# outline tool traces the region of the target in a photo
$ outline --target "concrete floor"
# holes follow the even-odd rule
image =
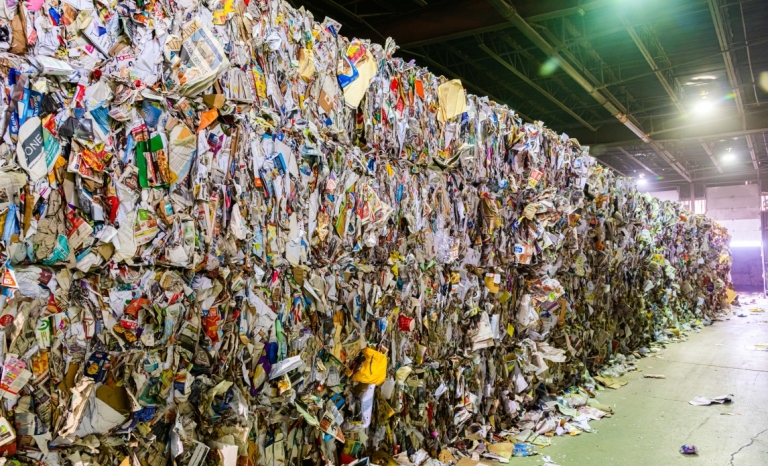
[[[560,466],[632,466],[639,465],[672,466],[679,465],[768,466],[768,351],[756,351],[748,346],[768,342],[768,300],[762,299],[756,304],[767,312],[752,314],[747,310],[755,304],[746,304],[741,307],[748,317],[730,316],[698,333],[691,333],[688,341],[669,345],[654,357],[642,359],[637,364],[639,371],[627,374],[628,385],[616,390],[607,389],[598,396],[599,401],[615,408],[613,417],[589,423],[598,433],[554,438],[552,446],[540,450],[540,456],[525,458],[512,458],[510,465],[542,465],[544,455]],[[729,405],[693,406],[687,402],[697,396],[713,397],[733,393],[734,401]],[[700,452],[697,456],[684,456],[678,452],[682,444],[694,444]],[[666,375],[666,379],[643,379],[643,373]]]

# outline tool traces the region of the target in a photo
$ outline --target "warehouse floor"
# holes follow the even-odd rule
[[[563,466],[708,465],[758,466],[768,464],[768,352],[749,349],[752,344],[768,343],[768,300],[763,299],[754,304],[746,304],[725,320],[691,335],[689,341],[669,345],[654,357],[642,359],[638,364],[639,371],[624,377],[630,382],[620,389],[603,391],[597,399],[615,408],[614,417],[589,423],[598,433],[580,435],[574,438],[555,437],[551,447],[540,450],[540,455],[550,456],[553,463]],[[729,405],[694,406],[687,403],[697,396],[713,397],[726,394],[734,394],[734,401]],[[526,458],[512,458],[511,465],[542,465],[542,456]],[[682,444],[694,444],[699,450],[698,456],[684,456],[678,452]],[[643,373],[665,375],[667,379],[643,379]],[[757,306],[766,312],[752,313],[748,310]],[[737,317],[738,312],[746,313],[748,317]]]

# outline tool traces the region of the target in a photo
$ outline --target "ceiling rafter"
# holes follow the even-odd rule
[[[650,27],[646,26],[639,29],[628,25],[626,20],[622,15],[621,19],[627,28],[628,33],[641,53],[648,63],[672,102],[676,107],[681,115],[686,115],[686,110],[681,98],[682,92],[682,87],[679,81],[671,71],[672,65],[665,52],[655,31]],[[711,150],[707,145],[702,142],[702,145],[709,156],[713,164],[720,173],[724,171],[717,160],[712,154]],[[659,58],[666,71],[662,71],[654,56]],[[654,54],[650,51],[652,47]]]
[[[481,65],[475,63],[471,64],[467,63],[469,59],[467,55],[460,51],[438,46],[432,46],[428,48],[417,49],[419,51],[406,50],[405,52],[421,58],[428,62],[429,64],[450,72],[451,77],[461,79],[463,83],[471,83],[473,87],[487,89],[492,93],[482,92],[480,96],[487,95],[498,102],[508,104],[519,116],[528,121],[536,121],[528,116],[528,112],[536,111],[541,113],[541,107],[527,96],[517,87],[510,84],[509,80],[503,78],[494,72]],[[547,115],[549,125],[555,126],[564,123],[557,115]],[[512,96],[505,98],[493,97],[496,88],[504,89],[505,93]],[[542,114],[536,119],[542,119]]]
[[[613,170],[617,173],[622,176],[624,176],[624,173],[620,170],[610,164],[603,159],[597,158],[596,160],[601,164]]]
[[[714,155],[714,153],[711,145],[706,143],[701,139],[699,139],[699,141],[707,154],[710,158],[714,165],[720,173],[723,173],[723,170],[721,166]]]
[[[655,176],[659,176],[656,172],[649,167],[633,155],[623,148],[619,148],[619,150],[631,160],[633,161],[642,167],[652,175]]]
[[[402,47],[407,48],[429,45],[466,38],[477,35],[504,31],[505,34],[515,27],[507,22],[499,22],[495,20],[481,26],[471,27],[448,33],[402,43]],[[605,28],[599,33],[574,39],[564,40],[562,44],[554,49],[558,51],[575,48],[585,42],[599,40],[611,35],[624,31],[624,26]],[[548,15],[550,20],[557,20],[566,17],[579,15],[572,7],[564,10],[557,10],[549,14],[545,13],[540,15],[523,16],[533,27],[546,28],[538,18]],[[644,20],[630,23],[637,27],[652,24],[655,20]],[[688,5],[672,8],[670,14],[684,11],[691,6]],[[610,1],[601,3],[605,7],[610,6]],[[597,9],[593,8],[585,11],[592,11]],[[534,47],[526,50],[536,50]],[[530,20],[536,18],[536,22]]]
[[[589,69],[588,65],[584,59],[580,60],[570,52],[564,51],[563,55],[574,63],[578,63],[584,74],[596,84],[603,84],[607,78],[614,80],[618,80],[616,73],[610,65],[602,59],[596,50],[592,46],[590,41],[586,41],[580,44],[584,57],[591,60],[596,63],[596,68],[600,73],[600,77],[595,76]],[[607,91],[605,95],[632,120],[636,125],[640,125],[638,121],[632,117],[631,112],[636,109],[643,110],[643,107],[633,94],[629,92],[625,86],[619,85],[614,88],[614,91]],[[566,17],[562,19],[564,31],[574,37],[581,38],[582,34]],[[614,94],[615,90],[619,92],[623,95],[625,101],[621,102]],[[544,33],[556,41],[557,39],[548,29]],[[637,106],[634,108],[629,108],[633,105]]]
[[[735,60],[731,52],[728,50],[730,45],[723,16],[723,11],[720,7],[719,0],[708,0],[711,14],[724,61],[729,82],[734,91],[734,97],[739,115],[742,121],[742,128],[746,130],[746,124],[744,106],[742,98],[742,93],[738,71],[735,67]],[[749,151],[755,171],[759,169],[758,163],[751,135],[746,135]]]
[[[545,97],[571,116],[584,126],[594,132],[597,129],[574,111],[565,103],[561,101],[549,92],[540,86],[530,78],[525,72],[498,55],[492,48],[492,43],[487,44],[478,36],[478,47],[490,57]]]
[[[691,177],[684,166],[662,145],[648,138],[645,142],[650,147],[678,173],[687,181],[691,182]],[[581,45],[585,50],[587,55],[598,63],[602,72],[606,74],[608,78],[614,81],[618,79],[612,69],[600,56],[594,49],[588,41]],[[622,110],[626,118],[632,121],[636,127],[642,130],[642,126],[614,95],[607,87],[604,91],[607,98],[613,102],[618,108]],[[624,94],[628,106],[631,103],[638,103],[637,99],[623,86],[619,85],[617,89]],[[564,17],[564,29],[574,36],[579,37],[581,33]],[[581,65],[585,69],[586,67],[570,54],[565,53],[566,57]],[[594,82],[599,82],[597,78],[589,72],[585,72]]]
[[[542,87],[547,88],[547,83],[550,81],[555,84],[565,93],[570,97],[571,101],[576,102],[572,106],[572,110],[587,110],[593,117],[588,120],[592,125],[601,124],[603,117],[594,110],[595,106],[590,106],[570,89],[560,78],[557,74],[553,74],[549,79],[543,80],[539,83]],[[526,50],[522,46],[507,35],[502,35],[501,40],[510,47],[523,58],[533,65],[536,70],[541,70],[544,65]],[[598,120],[596,124],[595,119]],[[555,93],[550,91],[554,95]],[[536,79],[533,80],[538,82]],[[584,117],[583,113],[581,116]]]
[[[529,96],[525,95],[518,87],[513,85],[507,80],[498,75],[494,72],[479,64],[476,63],[468,66],[476,69],[518,98],[520,103],[525,103],[532,105],[533,109],[541,112],[541,107],[535,101],[531,101]],[[448,51],[455,56],[458,57],[466,63],[471,58],[462,51],[449,49]],[[546,116],[554,120],[553,122],[559,124],[563,123],[563,120],[556,116],[551,114],[546,115]],[[545,118],[542,114],[538,119]],[[511,106],[514,111],[514,106]]]
[[[597,9],[611,6],[614,2],[611,0],[597,0],[588,3],[584,3],[580,5],[553,11],[548,13],[544,13],[525,17],[526,21],[530,23],[540,22],[575,15],[584,15],[586,12]]]
[[[683,92],[682,87],[679,81],[674,75],[672,65],[658,37],[652,27],[644,27],[636,28],[629,25],[623,15],[621,18],[635,44],[651,68],[671,100],[677,108],[680,113],[685,115],[686,111],[682,101],[682,96]],[[658,65],[654,56],[659,58],[662,63],[662,67]]]
[[[602,82],[589,72],[584,65],[569,52],[565,51],[557,52],[549,41],[541,36],[537,31],[520,16],[514,8],[503,0],[487,0],[499,11],[501,15],[522,32],[530,40],[546,54],[559,60],[561,68],[589,93],[596,100],[608,110],[620,121],[657,152],[676,171],[687,181],[691,181],[690,176],[682,165],[675,160],[674,156],[659,145],[654,143],[643,130],[640,124],[608,89],[600,92],[594,88],[594,84]],[[579,35],[578,31],[564,18],[563,20],[564,28],[574,35]],[[588,49],[591,56],[601,63],[604,63],[592,46],[584,45]],[[559,40],[545,28],[544,32],[557,47]],[[630,98],[634,99],[625,88],[624,93]],[[609,76],[615,80],[613,73],[609,68]]]
[[[465,86],[476,91],[481,95],[486,96],[490,99],[502,103],[507,103],[508,99],[500,98],[476,84],[465,76],[462,76],[453,71],[446,66],[436,61],[428,55],[408,50],[403,51],[422,59],[430,66],[441,70],[450,77],[456,79],[460,79]],[[515,111],[519,116],[525,120],[529,121],[533,121],[529,116],[519,111]]]

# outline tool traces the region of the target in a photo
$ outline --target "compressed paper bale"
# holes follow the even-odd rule
[[[466,92],[460,80],[449,80],[398,58],[393,40],[382,45],[338,35],[340,25],[328,17],[321,22],[283,1],[147,2],[108,8],[88,0],[68,0],[53,5],[31,2],[9,21],[13,29],[10,53],[0,56],[4,120],[9,135],[0,146],[0,223],[3,227],[0,302],[5,352],[0,392],[7,402],[0,451],[30,464],[42,458],[52,465],[97,463],[109,466],[304,463],[345,464],[368,457],[380,464],[467,459],[458,446],[500,436],[489,454],[524,456],[550,441],[534,433],[576,433],[590,427],[574,417],[599,380],[617,388],[635,350],[686,332],[687,325],[714,316],[724,305],[731,267],[728,232],[710,219],[637,191],[633,181],[601,168],[586,146],[541,124],[524,124],[511,108]],[[574,386],[557,408],[541,395]],[[750,267],[733,277],[758,282]]]

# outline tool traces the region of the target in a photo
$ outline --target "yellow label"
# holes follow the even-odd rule
[[[267,98],[267,89],[266,80],[262,71],[258,68],[253,68],[253,73],[255,86],[257,95],[261,98]]]

